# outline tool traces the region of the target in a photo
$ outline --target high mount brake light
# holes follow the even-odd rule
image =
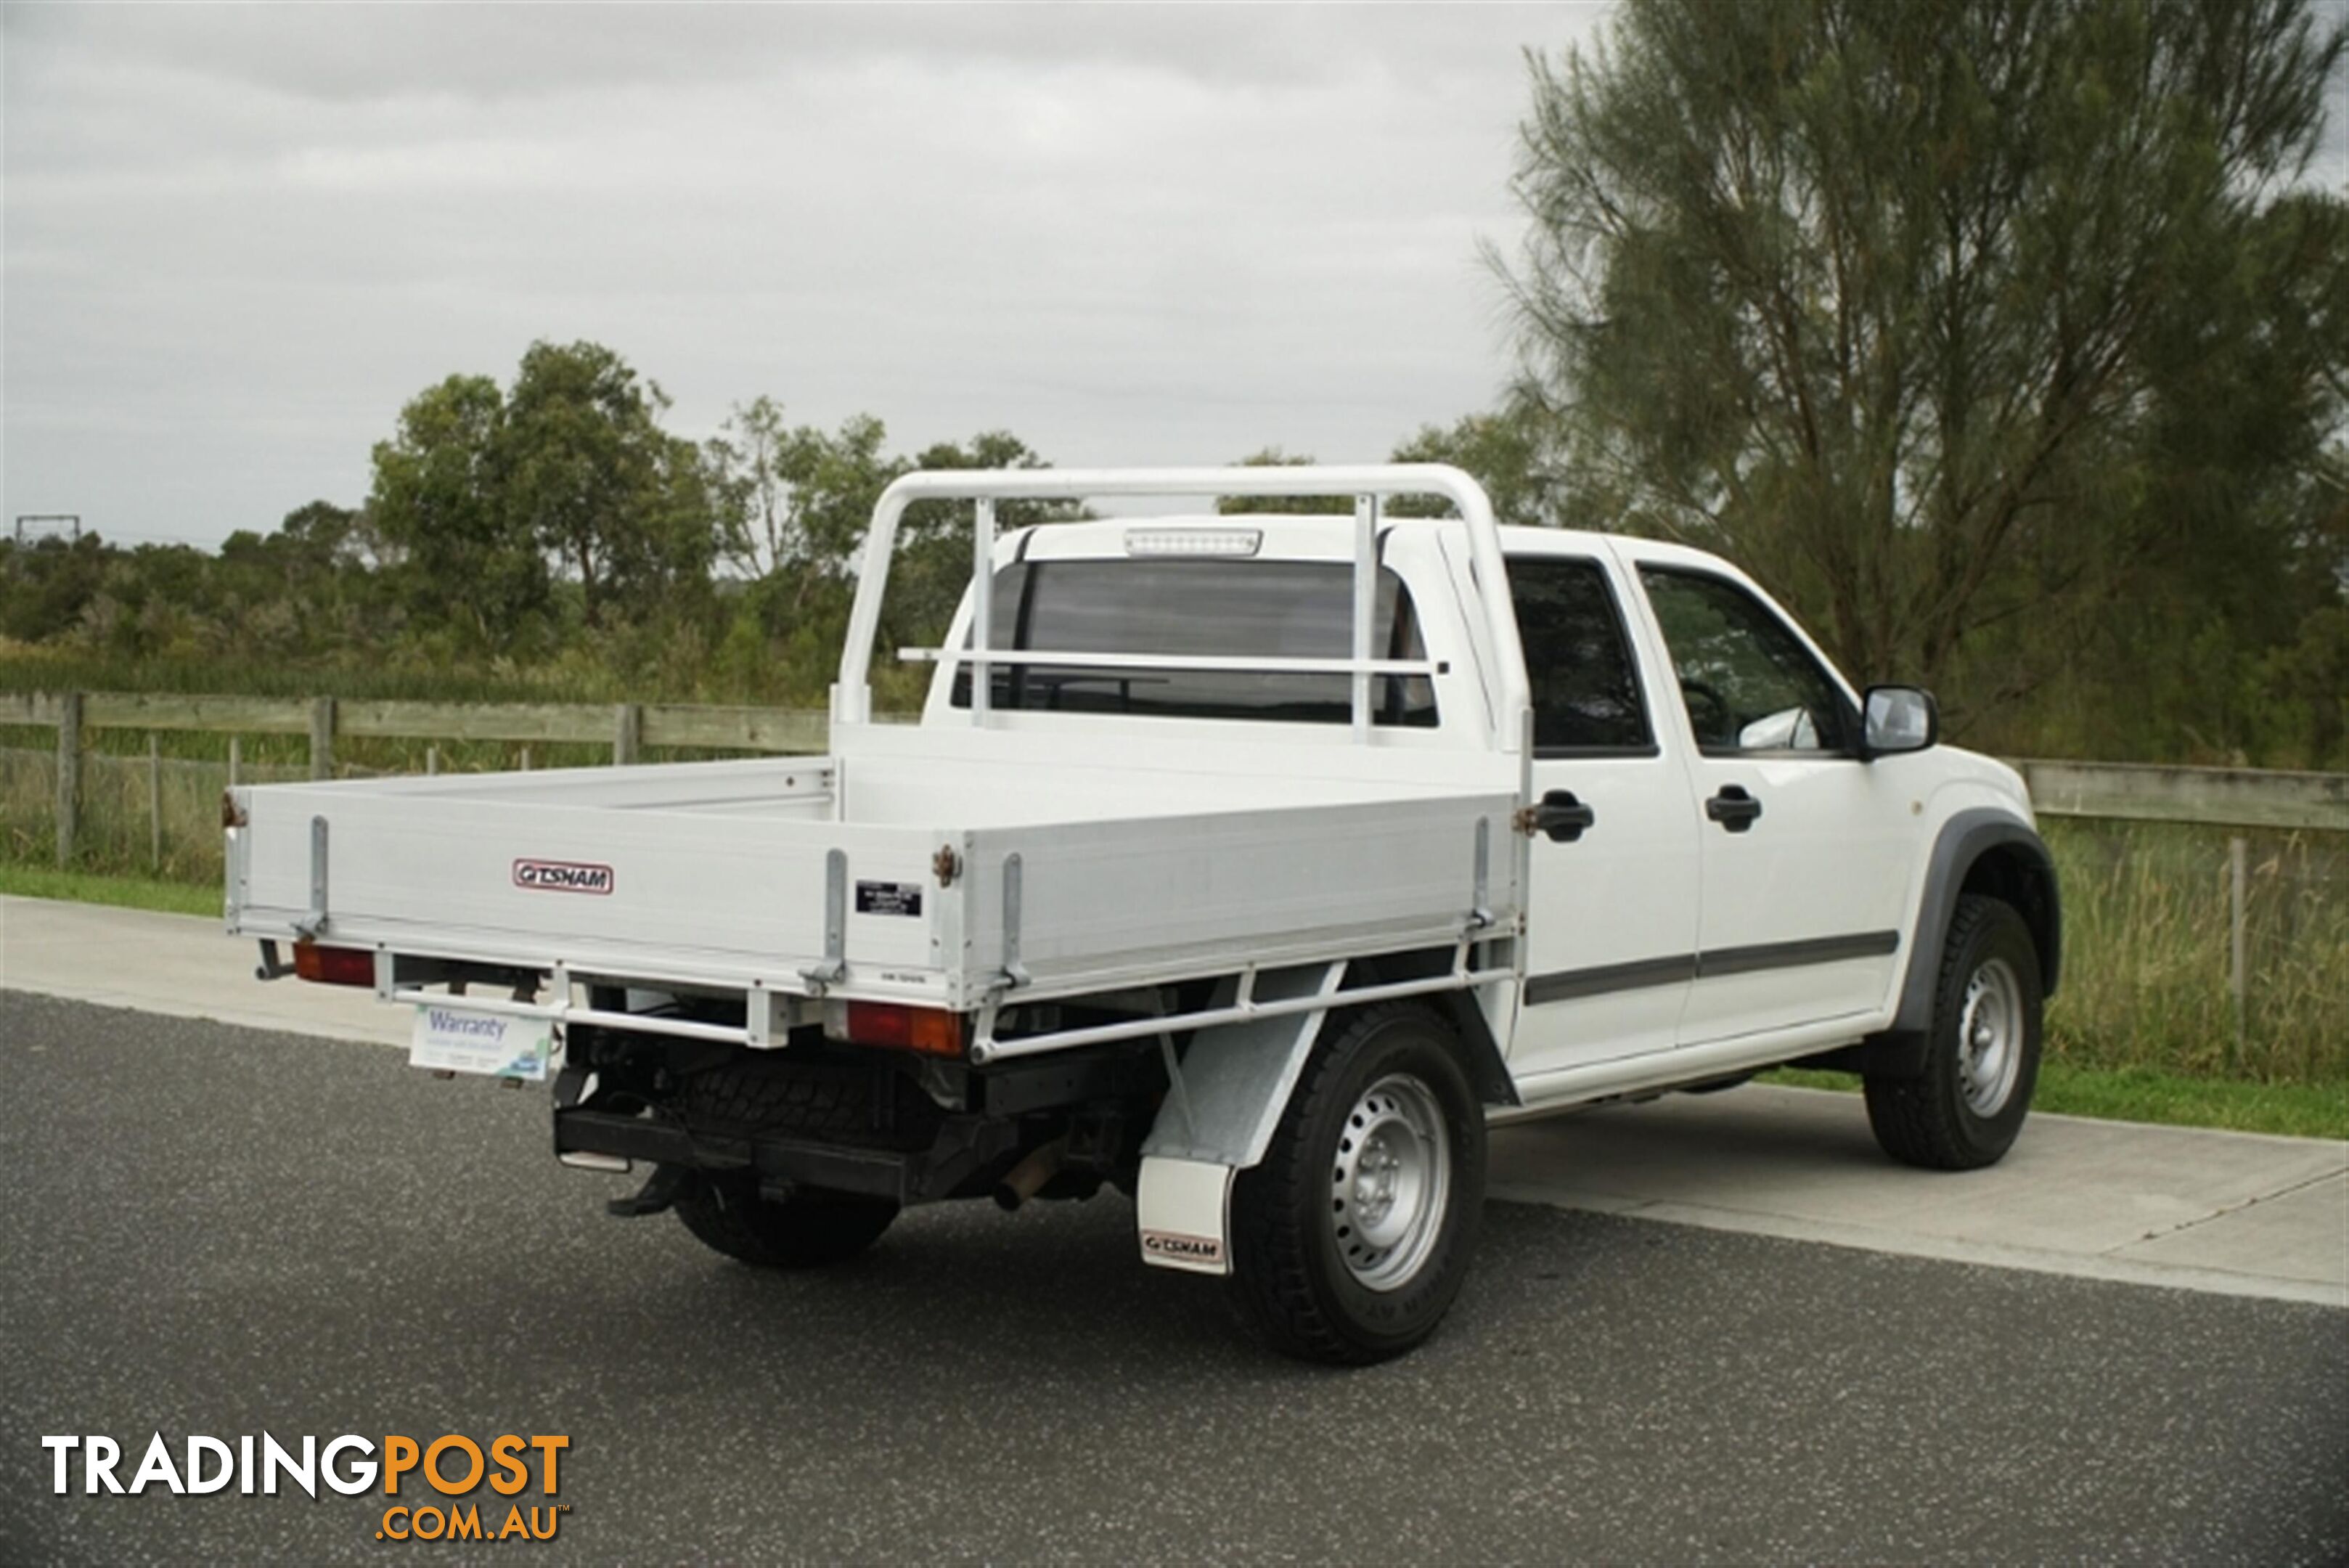
[[[965,1048],[963,1015],[955,1012],[898,1004],[851,1001],[846,1007],[846,1033],[850,1041],[860,1045],[903,1049],[943,1056],[961,1056]]]
[[[376,980],[376,955],[369,950],[326,946],[308,941],[297,941],[293,948],[295,972],[300,980],[336,985],[372,987]]]
[[[1261,546],[1262,532],[1257,529],[1196,528],[1135,528],[1126,530],[1123,545],[1130,556],[1249,557],[1256,556]]]

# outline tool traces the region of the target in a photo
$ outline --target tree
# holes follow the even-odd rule
[[[1449,464],[1464,470],[1485,488],[1497,520],[1504,524],[1554,525],[1562,519],[1561,480],[1553,468],[1549,441],[1537,416],[1523,405],[1512,404],[1494,412],[1465,415],[1447,428],[1428,424],[1392,451],[1392,462]],[[1392,508],[1397,515],[1450,514],[1449,504],[1425,498],[1400,498]]]
[[[837,432],[828,433],[809,425],[797,428],[781,444],[779,469],[792,489],[789,520],[804,595],[805,587],[820,578],[842,583],[850,577],[879,494],[907,467],[904,461],[885,453],[885,426],[874,416],[861,413],[844,420]]]
[[[1218,498],[1217,510],[1220,514],[1239,515],[1253,514],[1351,514],[1354,503],[1347,497],[1230,496]],[[1317,461],[1311,454],[1289,454],[1278,445],[1267,446],[1239,460],[1237,467],[1266,467],[1310,466]]]
[[[1516,178],[1532,232],[1509,279],[1526,358],[1528,403],[1561,420],[1578,477],[1569,509],[1724,549],[1796,599],[1855,675],[1935,679],[1986,626],[2081,615],[2193,528],[2233,528],[2337,428],[2349,342],[2349,231],[2343,202],[2299,184],[2323,128],[2323,89],[2344,58],[2344,31],[2317,29],[2306,0],[1906,0],[1721,5],[1707,0],[1628,0],[1603,47],[1530,60],[1533,94]],[[2256,400],[2255,417],[2226,421],[2234,398]]]
[[[406,599],[422,618],[458,626],[483,647],[508,649],[549,603],[549,578],[527,519],[504,504],[502,442],[505,400],[490,378],[456,375],[420,393],[401,410],[395,437],[373,449],[374,480],[367,510],[394,556]]]
[[[513,522],[578,579],[585,621],[598,626],[608,602],[636,619],[659,612],[679,589],[707,586],[709,569],[726,545],[729,514],[700,449],[661,430],[657,419],[670,402],[657,383],[643,380],[616,352],[590,341],[561,346],[538,341],[525,352],[497,430],[499,499]]]
[[[735,404],[724,427],[724,434],[712,443],[711,457],[722,477],[721,485],[741,523],[735,535],[737,557],[755,577],[766,577],[802,553],[794,534],[791,514],[792,484],[783,469],[783,452],[792,435],[783,423],[783,405],[763,393],[748,404]]]

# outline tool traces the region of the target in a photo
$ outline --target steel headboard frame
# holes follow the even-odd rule
[[[1356,503],[1352,658],[1346,660],[1247,660],[1248,669],[1279,670],[1303,666],[1351,675],[1355,739],[1369,739],[1369,692],[1372,675],[1395,672],[1396,662],[1371,659],[1381,503],[1399,495],[1439,496],[1457,508],[1469,534],[1479,601],[1495,657],[1496,749],[1520,754],[1526,745],[1529,692],[1496,524],[1482,485],[1459,468],[1436,463],[1344,466],[918,472],[900,478],[885,490],[875,508],[832,702],[833,725],[871,722],[870,660],[901,518],[907,504],[924,499],[974,501],[971,647],[938,655],[982,670],[998,659],[989,648],[996,502],[1007,499],[1071,500],[1129,495],[1224,497],[1351,497]],[[973,680],[972,722],[986,723],[988,680]],[[1053,663],[1083,663],[1093,655],[1054,651]],[[1437,519],[1396,519],[1433,524]]]

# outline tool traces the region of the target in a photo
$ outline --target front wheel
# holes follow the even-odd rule
[[[787,1269],[812,1268],[840,1262],[864,1251],[888,1228],[898,1213],[898,1204],[888,1199],[802,1187],[780,1199],[762,1197],[754,1178],[740,1173],[701,1175],[674,1204],[680,1220],[696,1238],[720,1253],[755,1266]]]
[[[1884,1151],[1905,1163],[1932,1168],[1971,1170],[1997,1162],[2018,1137],[2033,1092],[2043,1043],[2043,984],[2035,945],[2023,919],[2009,904],[1988,897],[1962,895],[1951,922],[1942,958],[1923,1070],[1915,1079],[1867,1078],[1863,1087],[1871,1127]]]
[[[1458,1293],[1469,1266],[1485,1180],[1485,1131],[1482,1108],[1470,1086],[1453,1030],[1422,1009],[1385,1005],[1346,1020],[1316,1049],[1262,1163],[1239,1174],[1233,1195],[1235,1289],[1246,1314],[1275,1349],[1303,1359],[1353,1366],[1382,1360],[1411,1349],[1431,1334]]]

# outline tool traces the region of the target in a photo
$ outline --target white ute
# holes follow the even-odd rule
[[[1910,688],[1851,689],[1797,626],[1732,566],[1646,539],[1498,526],[1478,484],[1448,466],[913,473],[884,494],[867,544],[823,756],[242,787],[228,800],[227,926],[263,941],[264,971],[362,985],[413,1012],[418,1065],[554,1082],[554,1144],[566,1164],[650,1174],[619,1214],[672,1210],[711,1248],[756,1265],[818,1266],[861,1251],[909,1204],[955,1198],[1089,1198],[1106,1183],[1133,1196],[1145,1263],[1233,1278],[1237,1301],[1277,1348],[1315,1360],[1362,1363],[1404,1352],[1433,1331],[1464,1280],[1482,1198],[1487,1124],[1736,1081],[1789,1061],[1859,1073],[1880,1144],[1900,1161],[1958,1169],[1999,1159],[2026,1115],[2061,945],[2057,887],[2019,776],[1996,762],[1939,744],[1931,699]],[[900,515],[914,500],[962,502],[981,565],[946,641],[919,724],[874,722],[867,674]],[[999,501],[1189,497],[1187,513],[996,529]],[[1215,497],[1347,497],[1353,515],[1217,514]]]

